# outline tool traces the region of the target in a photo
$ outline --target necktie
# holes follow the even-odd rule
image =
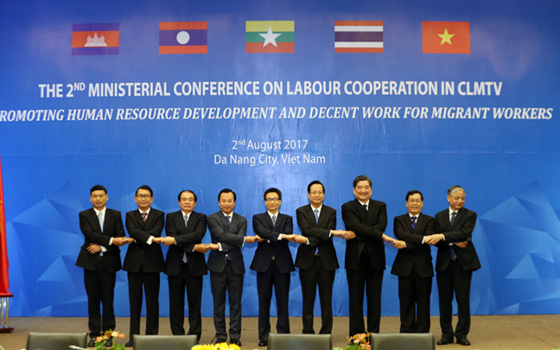
[[[363,204],[364,209],[367,211],[368,211],[368,206],[365,204]]]
[[[453,246],[453,244],[451,244],[450,251],[450,258],[451,260],[455,260],[457,256]],[[452,212],[451,216],[451,220],[450,223],[452,227],[454,221],[457,214],[457,212]]]
[[[272,219],[273,226],[275,226],[276,222],[276,215],[274,215],[273,214]]]
[[[416,216],[412,216],[411,218],[412,222],[412,226],[414,230],[415,226],[415,225],[417,218]]]
[[[318,213],[318,209],[316,209],[314,210],[316,221],[317,225],[318,223],[318,218],[319,220]]]
[[[143,212],[142,214],[143,222],[145,223],[147,219],[147,213]]]
[[[185,263],[187,263],[187,257],[186,250],[183,254],[182,262]],[[186,214],[184,217],[185,224],[185,228],[187,227],[188,223],[188,217]]]
[[[226,217],[228,222],[228,226],[230,226],[231,220],[230,222],[231,216],[227,215]]]
[[[103,214],[104,213],[100,212],[98,214],[98,218],[101,229],[101,232],[103,232],[104,221]]]

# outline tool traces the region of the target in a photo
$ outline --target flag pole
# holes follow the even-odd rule
[[[7,252],[6,225],[4,205],[5,206],[3,191],[1,164],[0,161],[0,333],[7,333],[13,331],[13,327],[9,327],[9,298],[14,297],[9,291],[9,277],[8,273],[9,263]]]

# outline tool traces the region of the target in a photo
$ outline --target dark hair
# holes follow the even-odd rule
[[[195,193],[193,191],[189,190],[184,190],[180,192],[178,196],[178,201],[182,200],[181,199],[181,197],[182,193],[187,192],[192,193],[194,197],[194,201],[197,202],[197,197]]]
[[[310,193],[311,187],[313,185],[320,184],[322,186],[323,192],[324,194],[325,192],[325,188],[324,186],[320,181],[316,180],[314,181],[313,181],[308,185],[307,192]]]
[[[135,194],[136,196],[138,195],[138,191],[141,189],[146,190],[150,192],[150,196],[153,196],[153,192],[151,188],[147,185],[143,185],[141,186],[137,189]]]
[[[360,175],[354,179],[353,183],[353,187],[356,188],[357,184],[362,181],[368,181],[368,182],[371,188],[372,184],[372,180],[368,177],[365,175]]]
[[[461,191],[465,192],[463,188],[462,187],[458,185],[453,185],[455,186],[452,186],[448,189],[447,194],[449,197],[454,191],[459,190],[463,190]]]
[[[226,188],[222,190],[219,193],[218,197],[218,201],[220,201],[221,195],[223,193],[232,193],[234,198],[234,202],[236,202],[236,193],[230,189],[228,188]]]
[[[422,202],[424,199],[423,195],[420,191],[416,190],[412,190],[408,192],[406,196],[406,201],[408,201],[409,197],[415,194],[420,194]]]
[[[90,195],[95,191],[104,191],[106,195],[108,193],[106,188],[104,186],[100,185],[97,185],[93,186],[90,190]]]
[[[282,198],[282,194],[280,190],[276,188],[268,188],[264,193],[263,197],[266,202],[266,195],[269,193],[277,193],[279,197],[280,201]]]

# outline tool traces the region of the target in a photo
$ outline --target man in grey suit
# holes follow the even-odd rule
[[[214,301],[214,323],[216,331],[216,343],[227,342],[227,337],[225,315],[226,291],[229,295],[230,309],[230,327],[229,331],[230,343],[241,346],[241,299],[245,269],[241,247],[246,243],[254,243],[259,238],[255,236],[246,236],[247,222],[245,218],[233,212],[236,202],[236,194],[230,189],[223,189],[218,196],[220,211],[208,216],[208,225],[213,243],[209,245],[211,250],[208,260],[207,266],[209,270]]]

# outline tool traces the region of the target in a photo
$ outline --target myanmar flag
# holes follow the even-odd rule
[[[470,54],[470,22],[422,22],[423,53],[440,53],[463,54]]]
[[[246,21],[246,53],[294,53],[294,21]]]

